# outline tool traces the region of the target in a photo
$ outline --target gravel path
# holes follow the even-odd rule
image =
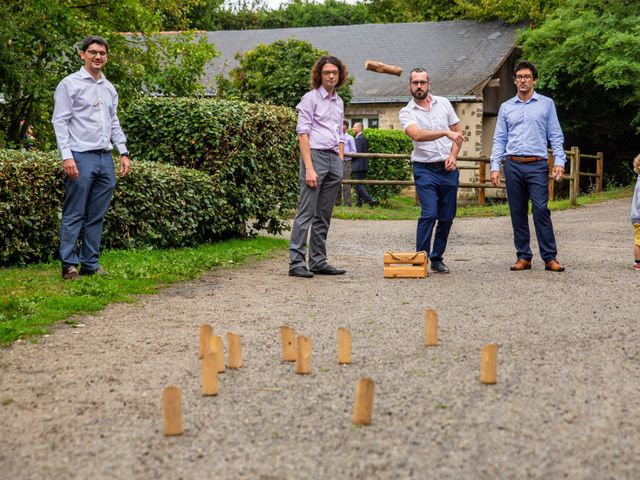
[[[632,231],[627,198],[553,214],[562,263],[568,268],[564,274],[545,272],[538,256],[529,272],[507,271],[514,258],[509,218],[455,220],[446,259],[453,273],[421,279],[382,279],[382,252],[412,250],[416,222],[333,221],[329,242],[330,262],[349,270],[345,277],[288,278],[286,255],[236,269],[222,269],[130,304],[113,305],[98,315],[77,318],[81,328],[58,327],[38,343],[23,342],[0,350],[0,475],[4,478],[198,479],[221,478],[320,478],[542,478],[640,478],[640,345],[638,303],[639,273],[632,270]],[[198,325],[211,322],[217,333],[238,332],[243,338],[245,368],[221,374],[219,397],[201,397],[197,351]],[[279,327],[286,323],[313,341],[313,374],[296,376],[293,365],[280,362]],[[185,434],[179,437],[162,436],[161,391],[169,383],[183,388]],[[350,422],[356,379],[369,375],[375,382],[373,424],[355,429]],[[488,342],[498,343],[498,384],[489,387],[479,382],[480,349]],[[423,347],[423,313],[426,306],[436,308],[440,316],[440,346]],[[354,364],[340,367],[336,361],[336,328],[346,326],[352,331]]]

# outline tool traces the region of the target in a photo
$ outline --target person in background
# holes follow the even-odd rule
[[[634,228],[634,263],[633,268],[638,271],[640,271],[640,154],[635,157],[633,164],[634,173],[638,174],[634,191],[631,210],[631,218]]]
[[[344,147],[343,179],[350,179],[351,171],[352,158],[348,156],[349,153],[356,152],[356,145],[354,137],[348,133],[349,123],[346,119],[343,123]],[[352,206],[352,199],[351,184],[341,184],[342,195],[339,194],[337,201],[339,203],[341,197],[344,206]]]
[[[113,142],[120,153],[119,174],[126,177],[130,171],[130,161],[126,146],[126,138],[121,128],[117,114],[118,96],[114,86],[107,80],[102,72],[108,60],[109,46],[104,38],[94,35],[82,40],[80,54],[83,64],[79,71],[64,78],[56,88],[54,96],[55,103],[52,122],[65,173],[65,191],[60,230],[60,254],[63,280],[73,280],[79,276],[96,274],[103,275],[107,273],[99,264],[99,253],[104,219],[116,184],[112,154]],[[82,233],[81,244],[78,252],[77,240]]]
[[[367,138],[363,134],[363,126],[361,122],[358,122],[353,125],[353,130],[356,136],[355,141],[355,148],[358,153],[368,153],[369,149]],[[369,166],[368,158],[357,158],[352,161],[352,169],[355,179],[362,180],[366,178],[368,172]],[[357,184],[355,188],[357,195],[357,206],[362,206],[363,202],[365,202],[374,208],[379,202],[373,199],[367,190],[364,184]]]

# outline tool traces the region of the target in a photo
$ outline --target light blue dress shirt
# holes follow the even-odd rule
[[[345,133],[343,138],[344,144],[344,152],[345,160],[351,160],[351,158],[346,154],[353,152],[357,152],[356,147],[355,140],[353,136],[348,133]]]
[[[506,156],[536,156],[548,159],[547,145],[550,143],[554,159],[554,165],[564,167],[566,159],[563,147],[564,137],[557,116],[553,100],[534,91],[532,98],[525,102],[517,96],[503,103],[499,110],[497,122],[494,134],[491,158],[491,171],[499,171],[501,163]]]
[[[121,128],[117,113],[118,96],[116,90],[102,73],[97,81],[83,66],[79,71],[64,78],[59,84],[54,94],[55,104],[52,121],[59,150],[63,160],[72,158],[71,151],[82,152],[97,150],[109,150],[113,149],[112,140],[120,153],[126,152],[126,138]]]

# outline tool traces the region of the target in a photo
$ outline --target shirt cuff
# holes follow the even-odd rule
[[[126,145],[127,144],[116,144],[116,147],[121,155],[123,153],[128,153],[128,151]]]
[[[70,148],[66,148],[61,150],[61,154],[62,158],[63,161],[67,159],[73,158],[72,152]]]

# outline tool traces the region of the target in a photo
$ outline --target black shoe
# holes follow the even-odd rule
[[[314,274],[325,275],[340,275],[346,273],[346,270],[336,268],[328,264],[327,264],[321,268],[317,269],[311,269],[311,270]]]
[[[431,271],[437,273],[450,273],[450,271],[448,267],[441,261],[432,261],[431,264]]]
[[[374,199],[372,199],[372,200],[368,202],[371,207],[376,207],[379,203],[380,202]]]
[[[289,276],[299,277],[304,278],[311,278],[315,275],[309,271],[305,266],[297,266],[299,267],[290,268],[289,272]]]

